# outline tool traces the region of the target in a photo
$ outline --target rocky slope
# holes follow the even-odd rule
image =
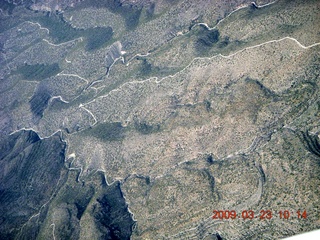
[[[320,35],[315,29],[320,29],[319,1],[290,1],[216,1],[102,1],[88,0],[77,3],[59,13],[33,11],[17,4],[13,7],[2,5],[0,28],[0,133],[1,139],[0,166],[0,239],[258,239],[276,239],[320,228],[319,191],[320,178],[319,113]],[[212,219],[213,210],[236,210],[239,219]],[[241,212],[252,210],[257,218],[243,220]],[[261,211],[271,210],[273,217],[260,219]],[[279,211],[290,211],[289,219],[280,218]],[[308,217],[301,217],[304,210]]]

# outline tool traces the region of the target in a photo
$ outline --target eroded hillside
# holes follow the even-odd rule
[[[254,239],[276,239],[320,228],[319,198],[320,170],[319,122],[320,102],[319,97],[320,1],[311,1],[234,1],[108,1],[85,0],[69,4],[56,12],[37,11],[29,6],[7,3],[2,5],[0,28],[0,97],[1,101],[0,114],[0,183],[0,238],[9,239]],[[240,217],[243,211],[253,210],[258,217],[262,210],[271,210],[274,216],[269,219],[212,219],[213,210],[235,210]],[[292,213],[288,219],[279,218],[279,210]],[[296,211],[307,212],[307,217],[298,216]]]

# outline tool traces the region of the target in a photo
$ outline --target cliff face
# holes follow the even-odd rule
[[[36,132],[24,130],[1,139],[1,147],[0,166],[2,170],[0,177],[0,200],[1,210],[0,239],[31,239],[42,238],[49,239],[53,237],[64,239],[78,239],[81,231],[80,225],[83,217],[85,218],[85,224],[97,229],[95,235],[102,239],[130,239],[133,221],[121,192],[119,184],[107,185],[103,176],[98,174],[86,181],[86,185],[76,180],[77,173],[68,172],[64,164],[66,145],[58,134],[45,139],[40,139]]]
[[[21,230],[29,220],[33,222],[33,218],[39,218],[38,214],[46,208],[46,205],[50,202],[50,198],[57,192],[59,185],[63,184],[63,173],[65,153],[65,145],[57,135],[50,138],[41,140],[35,132],[31,131],[23,131],[1,138],[1,178],[0,190],[1,218],[1,239],[12,239],[21,234]],[[31,235],[36,231],[39,226],[35,225],[33,229],[29,230]]]
[[[46,11],[32,11],[30,5],[0,3],[0,167],[0,239],[276,239],[319,228],[319,131],[319,71],[320,67],[319,54],[319,5],[318,1],[229,1],[110,1],[85,0],[77,3],[59,1],[61,12],[46,12],[55,8],[54,1],[45,1]],[[212,219],[213,210],[236,211],[235,219]],[[254,213],[254,219],[243,219],[246,214]]]

